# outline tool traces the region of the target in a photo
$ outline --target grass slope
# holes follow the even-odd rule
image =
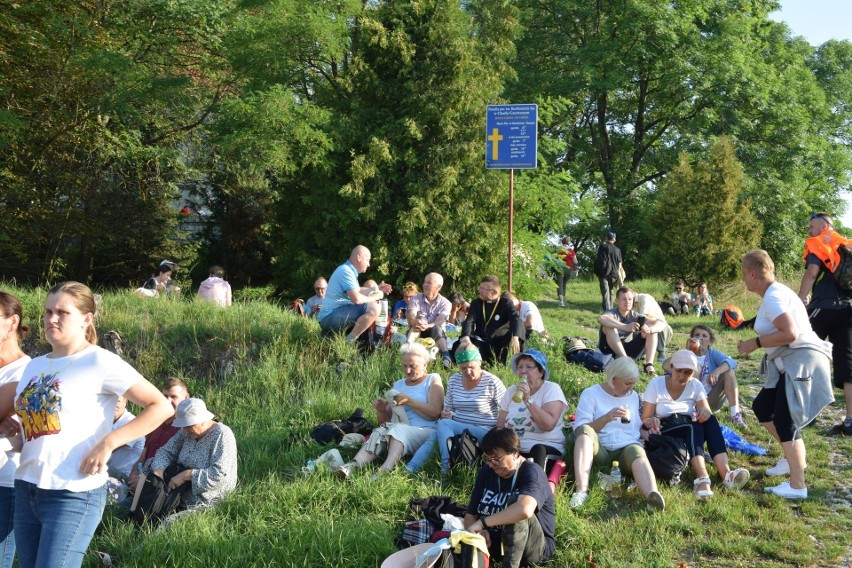
[[[159,530],[141,530],[116,520],[109,509],[90,549],[109,552],[120,566],[317,566],[374,567],[392,552],[410,498],[441,494],[466,502],[473,480],[473,472],[456,472],[443,485],[437,481],[437,461],[418,476],[407,476],[401,469],[374,482],[368,469],[344,483],[324,471],[305,478],[299,468],[325,450],[309,440],[309,428],[328,419],[345,417],[359,406],[375,417],[369,403],[401,375],[397,353],[383,351],[363,361],[341,341],[320,341],[317,325],[260,302],[241,303],[226,310],[198,302],[142,299],[123,293],[106,293],[98,331],[118,330],[127,342],[125,356],[150,380],[159,383],[172,376],[181,377],[237,435],[240,455],[239,489],[212,512],[196,515]],[[849,512],[850,439],[824,436],[842,408],[838,403],[805,432],[809,453],[808,481],[812,499],[797,505],[764,494],[763,470],[777,460],[779,452],[748,409],[746,439],[772,448],[767,458],[731,454],[732,465],[749,467],[753,479],[742,493],[727,491],[714,481],[715,497],[705,504],[695,501],[690,484],[662,490],[669,508],[662,514],[650,515],[636,490],[613,502],[595,488],[585,507],[579,512],[569,510],[570,480],[557,492],[557,566],[835,566],[848,563],[852,528]],[[600,300],[596,282],[582,281],[569,285],[569,308],[558,308],[552,298],[538,302],[552,336],[596,336]],[[581,390],[603,378],[566,363],[557,346],[545,347],[551,359],[551,377],[563,386],[572,413]],[[757,391],[756,358],[739,359],[742,394],[746,408]],[[3,287],[22,298],[30,325],[42,310],[44,291]],[[724,293],[724,297],[754,315],[759,299],[746,294],[739,285]],[[737,340],[752,333],[723,331],[716,347],[735,355]],[[676,346],[684,345],[687,331],[699,318],[673,318]],[[636,289],[662,297],[667,290],[661,281],[632,282]],[[47,345],[36,336],[25,344],[30,353],[46,352]],[[507,368],[495,371],[509,385],[516,381]],[[351,362],[341,377],[333,370],[341,359]],[[99,565],[90,552],[86,565]],[[726,423],[728,412],[724,408],[718,415]]]

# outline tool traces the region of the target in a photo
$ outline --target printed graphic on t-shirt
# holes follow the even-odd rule
[[[59,414],[61,407],[61,401],[60,382],[57,373],[48,373],[30,381],[16,401],[16,411],[21,420],[24,431],[26,441],[31,441],[42,436],[59,433],[61,429]]]
[[[523,414],[514,417],[510,420],[514,423],[513,429],[519,438],[523,438],[526,432],[536,432],[535,425],[530,416]],[[526,406],[518,410],[522,413],[526,411]]]

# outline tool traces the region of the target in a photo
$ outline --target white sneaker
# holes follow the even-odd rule
[[[765,473],[768,476],[782,476],[790,474],[790,469],[788,461],[786,458],[781,458],[776,465],[771,468],[767,469]]]
[[[573,509],[578,509],[587,501],[588,497],[588,492],[574,492],[569,502],[569,506]]]
[[[807,487],[799,489],[792,488],[788,482],[783,482],[776,486],[765,487],[764,492],[771,493],[790,500],[795,500],[806,499],[808,495]]]
[[[741,489],[748,481],[750,477],[749,471],[743,468],[737,468],[737,469],[729,471],[726,475],[723,483],[726,488],[735,489]]]
[[[665,510],[665,501],[662,495],[657,491],[651,491],[646,498],[647,507],[651,511],[658,510],[656,511],[661,511]]]
[[[335,472],[343,479],[348,479],[354,469],[353,462],[352,462],[339,466]]]

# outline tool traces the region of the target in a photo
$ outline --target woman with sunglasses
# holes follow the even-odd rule
[[[652,433],[681,437],[686,441],[691,465],[696,476],[694,483],[694,493],[700,499],[707,499],[713,495],[704,457],[705,440],[714,464],[725,486],[732,489],[741,489],[751,476],[745,468],[730,469],[724,440],[719,423],[711,411],[704,388],[699,380],[693,376],[700,371],[695,354],[685,348],[676,352],[671,359],[671,373],[653,379],[649,382],[643,398],[642,425]]]
[[[544,563],[552,557],[555,549],[555,504],[547,479],[542,469],[523,457],[520,452],[520,441],[512,429],[493,429],[486,434],[481,443],[485,462],[477,477],[464,520],[465,530],[483,535],[489,548],[492,559],[498,562],[492,565],[508,568]]]
[[[548,460],[561,459],[565,448],[565,437],[562,431],[564,413],[567,409],[567,401],[561,388],[557,383],[549,381],[549,372],[547,366],[547,356],[540,351],[529,349],[524,352],[516,354],[511,361],[511,368],[522,381],[508,389],[500,404],[501,410],[497,419],[497,426],[514,430],[520,440],[521,451],[524,456],[529,457],[542,468],[546,467]]]
[[[636,418],[640,415],[641,403],[639,395],[633,390],[640,373],[637,364],[628,357],[618,357],[606,367],[607,380],[603,383],[586,388],[581,394],[576,411],[574,434],[574,467],[576,479],[575,489],[569,503],[573,509],[581,507],[588,498],[590,470],[593,462],[600,467],[608,466],[614,461],[618,461],[623,471],[631,473],[639,489],[645,497],[650,509],[665,510],[665,502],[658,490],[655,477],[640,438],[641,421]]]

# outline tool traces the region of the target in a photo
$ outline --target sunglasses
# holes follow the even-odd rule
[[[827,217],[825,214],[819,213],[814,213],[811,217],[811,219],[820,219],[824,221],[829,224],[831,224],[831,222]]]

